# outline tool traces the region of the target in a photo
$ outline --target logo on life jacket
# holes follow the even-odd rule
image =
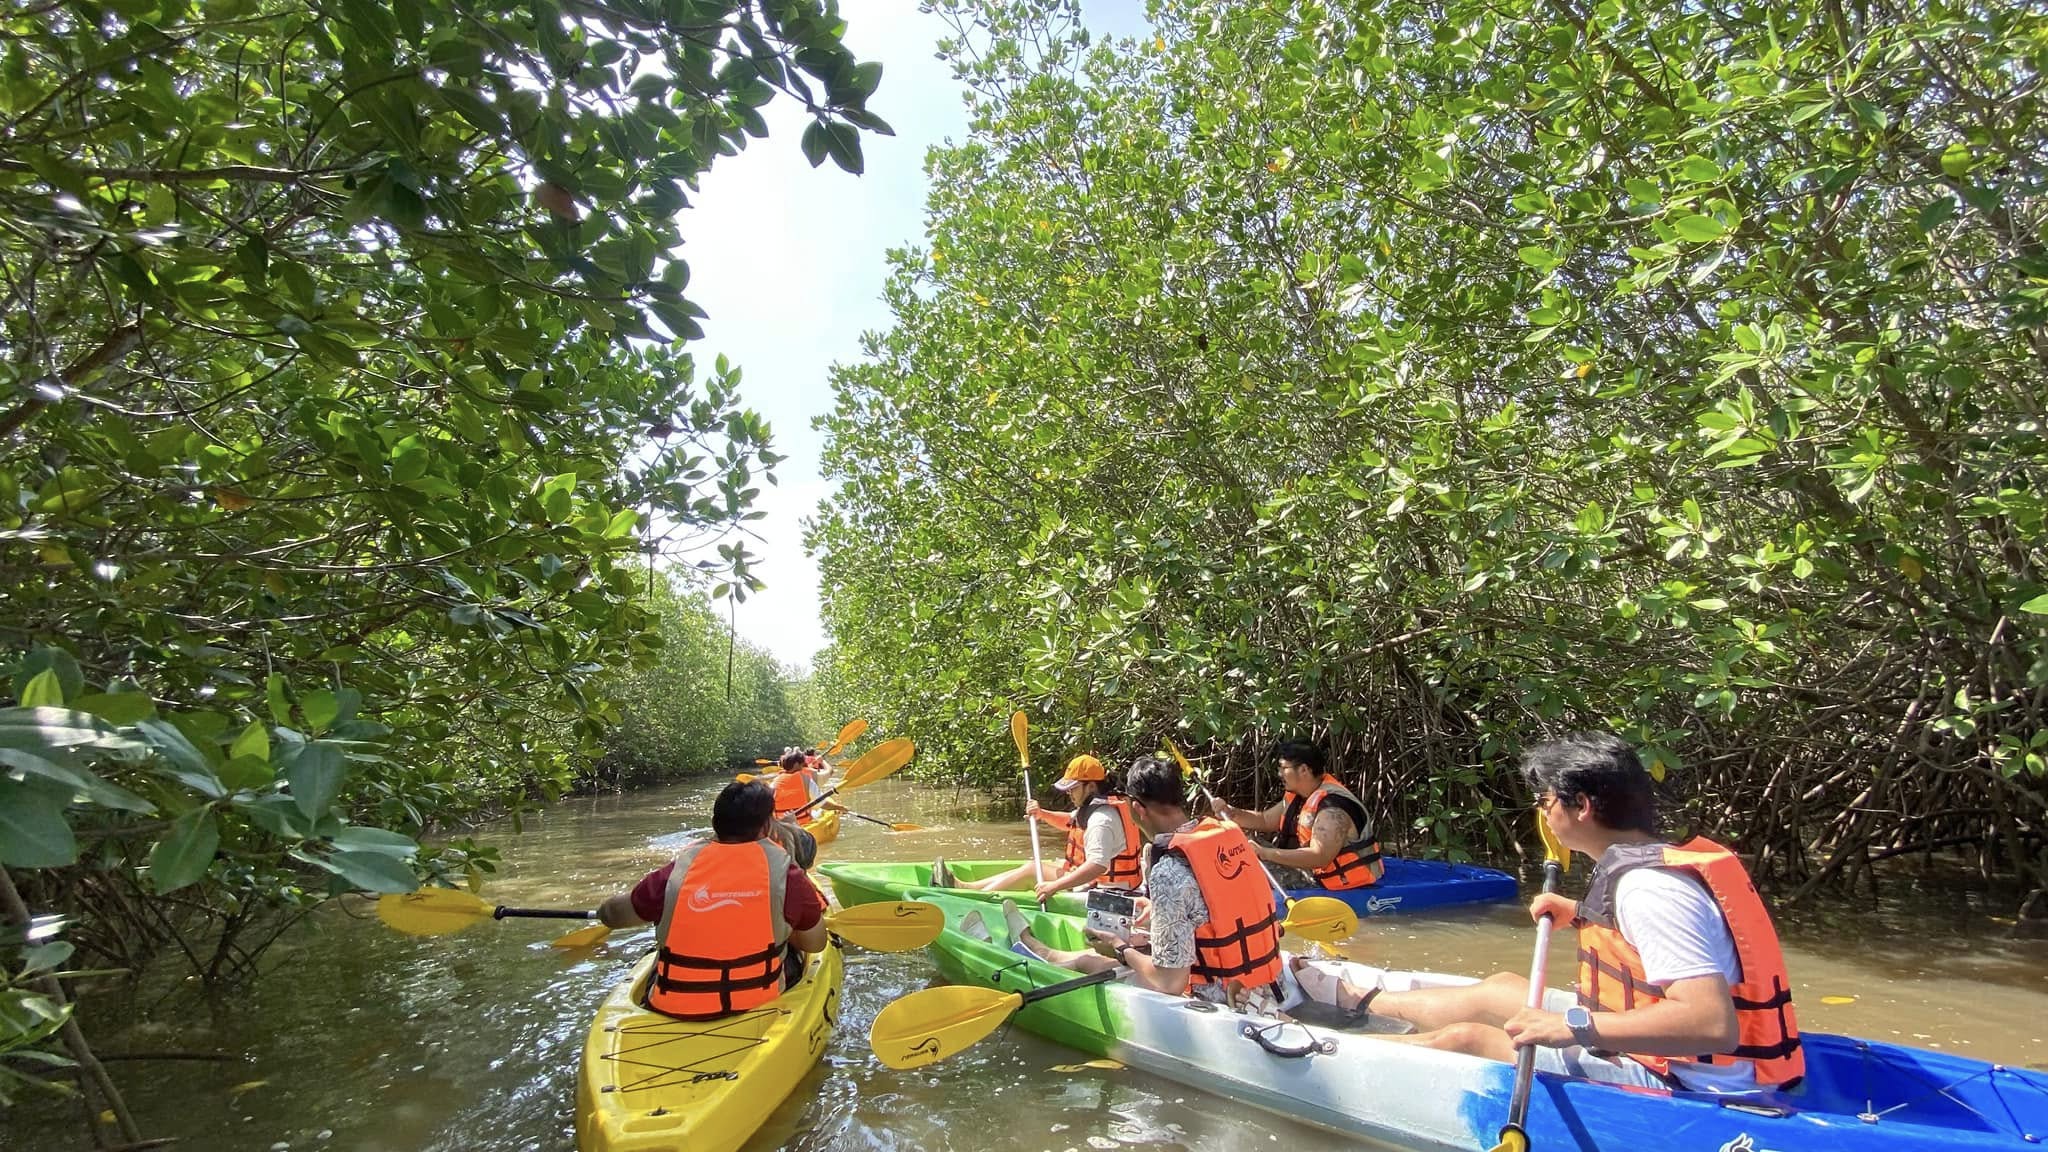
[[[703,913],[726,907],[739,905],[744,901],[761,896],[760,890],[723,890],[715,891],[707,887],[699,887],[691,890],[686,901],[691,912]]]
[[[1245,869],[1248,863],[1241,858],[1249,850],[1243,842],[1226,848],[1218,848],[1216,869],[1223,880],[1235,880]]]

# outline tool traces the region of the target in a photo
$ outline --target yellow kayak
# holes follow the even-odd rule
[[[833,1033],[843,978],[842,950],[836,938],[812,962],[802,982],[765,1007],[710,1021],[678,1021],[640,1006],[654,956],[643,959],[626,981],[615,987],[597,1011],[584,1050],[576,1094],[577,1152],[732,1152],[744,1144],[792,1092],[821,1057]]]
[[[802,826],[813,835],[819,847],[822,848],[835,840],[840,828],[841,814],[834,810],[824,810],[811,822]]]

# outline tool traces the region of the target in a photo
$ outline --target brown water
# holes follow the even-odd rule
[[[221,1051],[231,1062],[119,1062],[112,1066],[147,1137],[180,1137],[180,1147],[257,1152],[277,1147],[325,1152],[451,1152],[475,1149],[570,1152],[576,1063],[590,1012],[650,942],[651,930],[619,935],[592,956],[568,956],[546,946],[562,925],[533,921],[487,922],[455,936],[421,940],[387,931],[363,906],[320,914],[266,957],[275,973],[242,998],[214,1005],[89,1002],[85,1013],[102,1052]],[[1300,1152],[1329,1152],[1357,1146],[1130,1070],[1052,1071],[1085,1058],[1016,1030],[998,1035],[945,1064],[907,1074],[881,1068],[863,1041],[874,1014],[891,999],[927,984],[936,973],[923,953],[888,956],[851,951],[842,1020],[827,1057],[747,1150],[810,1152],[1058,1152],[1118,1148],[1230,1152],[1285,1146]],[[1983,919],[1934,916],[1920,900],[1916,912],[1867,912],[1787,921],[1784,927],[1804,1027],[1898,1040],[2015,1064],[2048,1065],[2048,946],[1970,933]],[[503,869],[486,894],[502,904],[587,907],[665,860],[683,829],[701,827],[718,779],[661,790],[562,803],[524,826],[484,830],[504,849]],[[976,820],[987,814],[892,780],[858,793],[861,811],[928,826],[924,833],[893,833],[849,818],[828,855],[837,860],[1009,859],[1029,853],[1023,824]],[[1369,919],[1345,950],[1371,963],[1476,973],[1528,968],[1526,913],[1503,906],[1424,919]],[[9,1152],[88,1147],[75,1112],[34,1106],[0,1114],[0,1146]],[[1552,956],[1553,973],[1566,973],[1571,957],[1562,942]]]

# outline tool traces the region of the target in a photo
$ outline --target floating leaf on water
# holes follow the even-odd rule
[[[1831,995],[1822,997],[1820,1002],[1824,1005],[1842,1005],[1851,1004],[1856,1001],[1856,997],[1852,996]]]
[[[1067,1073],[1073,1073],[1091,1069],[1112,1070],[1121,1070],[1126,1066],[1117,1061],[1108,1059],[1097,1059],[1082,1063],[1058,1065],[1054,1066],[1052,1070],[1056,1072]]]
[[[227,1091],[232,1098],[267,1085],[268,1081],[264,1079],[260,1079],[236,1084]]]

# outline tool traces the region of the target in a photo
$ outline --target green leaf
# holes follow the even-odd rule
[[[308,819],[315,820],[328,812],[337,798],[346,775],[346,762],[340,750],[329,744],[315,742],[305,745],[286,768],[285,775],[294,802]]]
[[[848,123],[833,122],[826,125],[826,150],[837,165],[844,170],[855,175],[862,174],[864,163],[858,130]]]
[[[415,890],[419,883],[411,868],[395,856],[381,852],[337,851],[326,855],[305,854],[302,858],[341,877],[358,888],[380,893],[403,893]]]
[[[1721,168],[1711,160],[1695,155],[1687,158],[1680,164],[1680,174],[1688,181],[1695,183],[1710,183],[1719,181],[1722,176]]]
[[[1947,146],[1940,155],[1939,162],[1942,171],[1951,178],[1959,180],[1968,174],[1974,164],[1974,158],[1968,146],[1961,142],[1954,142]]]
[[[290,726],[293,720],[292,709],[288,693],[288,679],[283,673],[271,673],[266,676],[266,697],[268,709],[275,723],[281,726]]]
[[[73,798],[83,797],[86,801],[103,807],[145,814],[156,810],[152,803],[134,793],[106,781],[87,769],[16,748],[0,747],[0,765],[68,787]]]
[[[77,859],[77,844],[65,817],[70,789],[38,779],[19,780],[0,774],[0,865],[24,868],[58,867],[72,863]]]
[[[55,671],[46,668],[34,676],[22,691],[19,703],[24,707],[62,707],[65,702],[62,688]]]
[[[1675,223],[1674,227],[1681,238],[1696,243],[1710,243],[1722,239],[1726,234],[1726,228],[1717,218],[1699,215],[1691,215],[1679,218]]]
[[[133,742],[123,737],[98,717],[88,712],[67,709],[45,708],[0,708],[0,747],[14,747],[36,752],[59,748],[92,747],[111,749],[131,747]]]
[[[1521,261],[1540,271],[1548,272],[1560,263],[1560,258],[1549,249],[1541,246],[1529,245],[1518,249],[1517,254]]]
[[[216,799],[226,796],[226,790],[215,774],[211,762],[182,730],[166,719],[151,718],[139,722],[137,726],[149,744],[167,762],[169,775],[209,798]]]
[[[149,867],[152,888],[160,894],[189,886],[203,877],[215,856],[219,843],[219,832],[216,819],[210,807],[201,807],[178,817],[167,834],[156,844],[151,853]]]
[[[2020,605],[2018,610],[2031,614],[2048,615],[2048,592],[2036,596]]]
[[[406,836],[380,828],[356,825],[345,825],[330,838],[337,849],[359,852],[372,852],[408,859],[416,855],[419,847],[416,841]]]
[[[19,663],[14,671],[13,686],[18,699],[24,696],[30,683],[44,671],[54,672],[59,683],[63,699],[54,702],[55,707],[76,698],[83,692],[84,682],[82,673],[74,657],[64,649],[45,646],[32,650]],[[23,701],[23,706],[32,706]]]
[[[321,689],[304,695],[299,704],[309,730],[316,735],[327,730],[337,719],[340,710],[338,698],[332,690]]]
[[[229,748],[229,760],[244,757],[250,757],[267,762],[270,756],[271,744],[269,733],[259,722],[251,722]]]
[[[155,714],[155,705],[150,696],[142,692],[86,693],[72,702],[77,710],[90,713],[115,725],[132,725]]]
[[[1692,607],[1709,612],[1718,612],[1726,610],[1729,606],[1728,602],[1724,599],[1711,597],[1691,600],[1689,602]]]

